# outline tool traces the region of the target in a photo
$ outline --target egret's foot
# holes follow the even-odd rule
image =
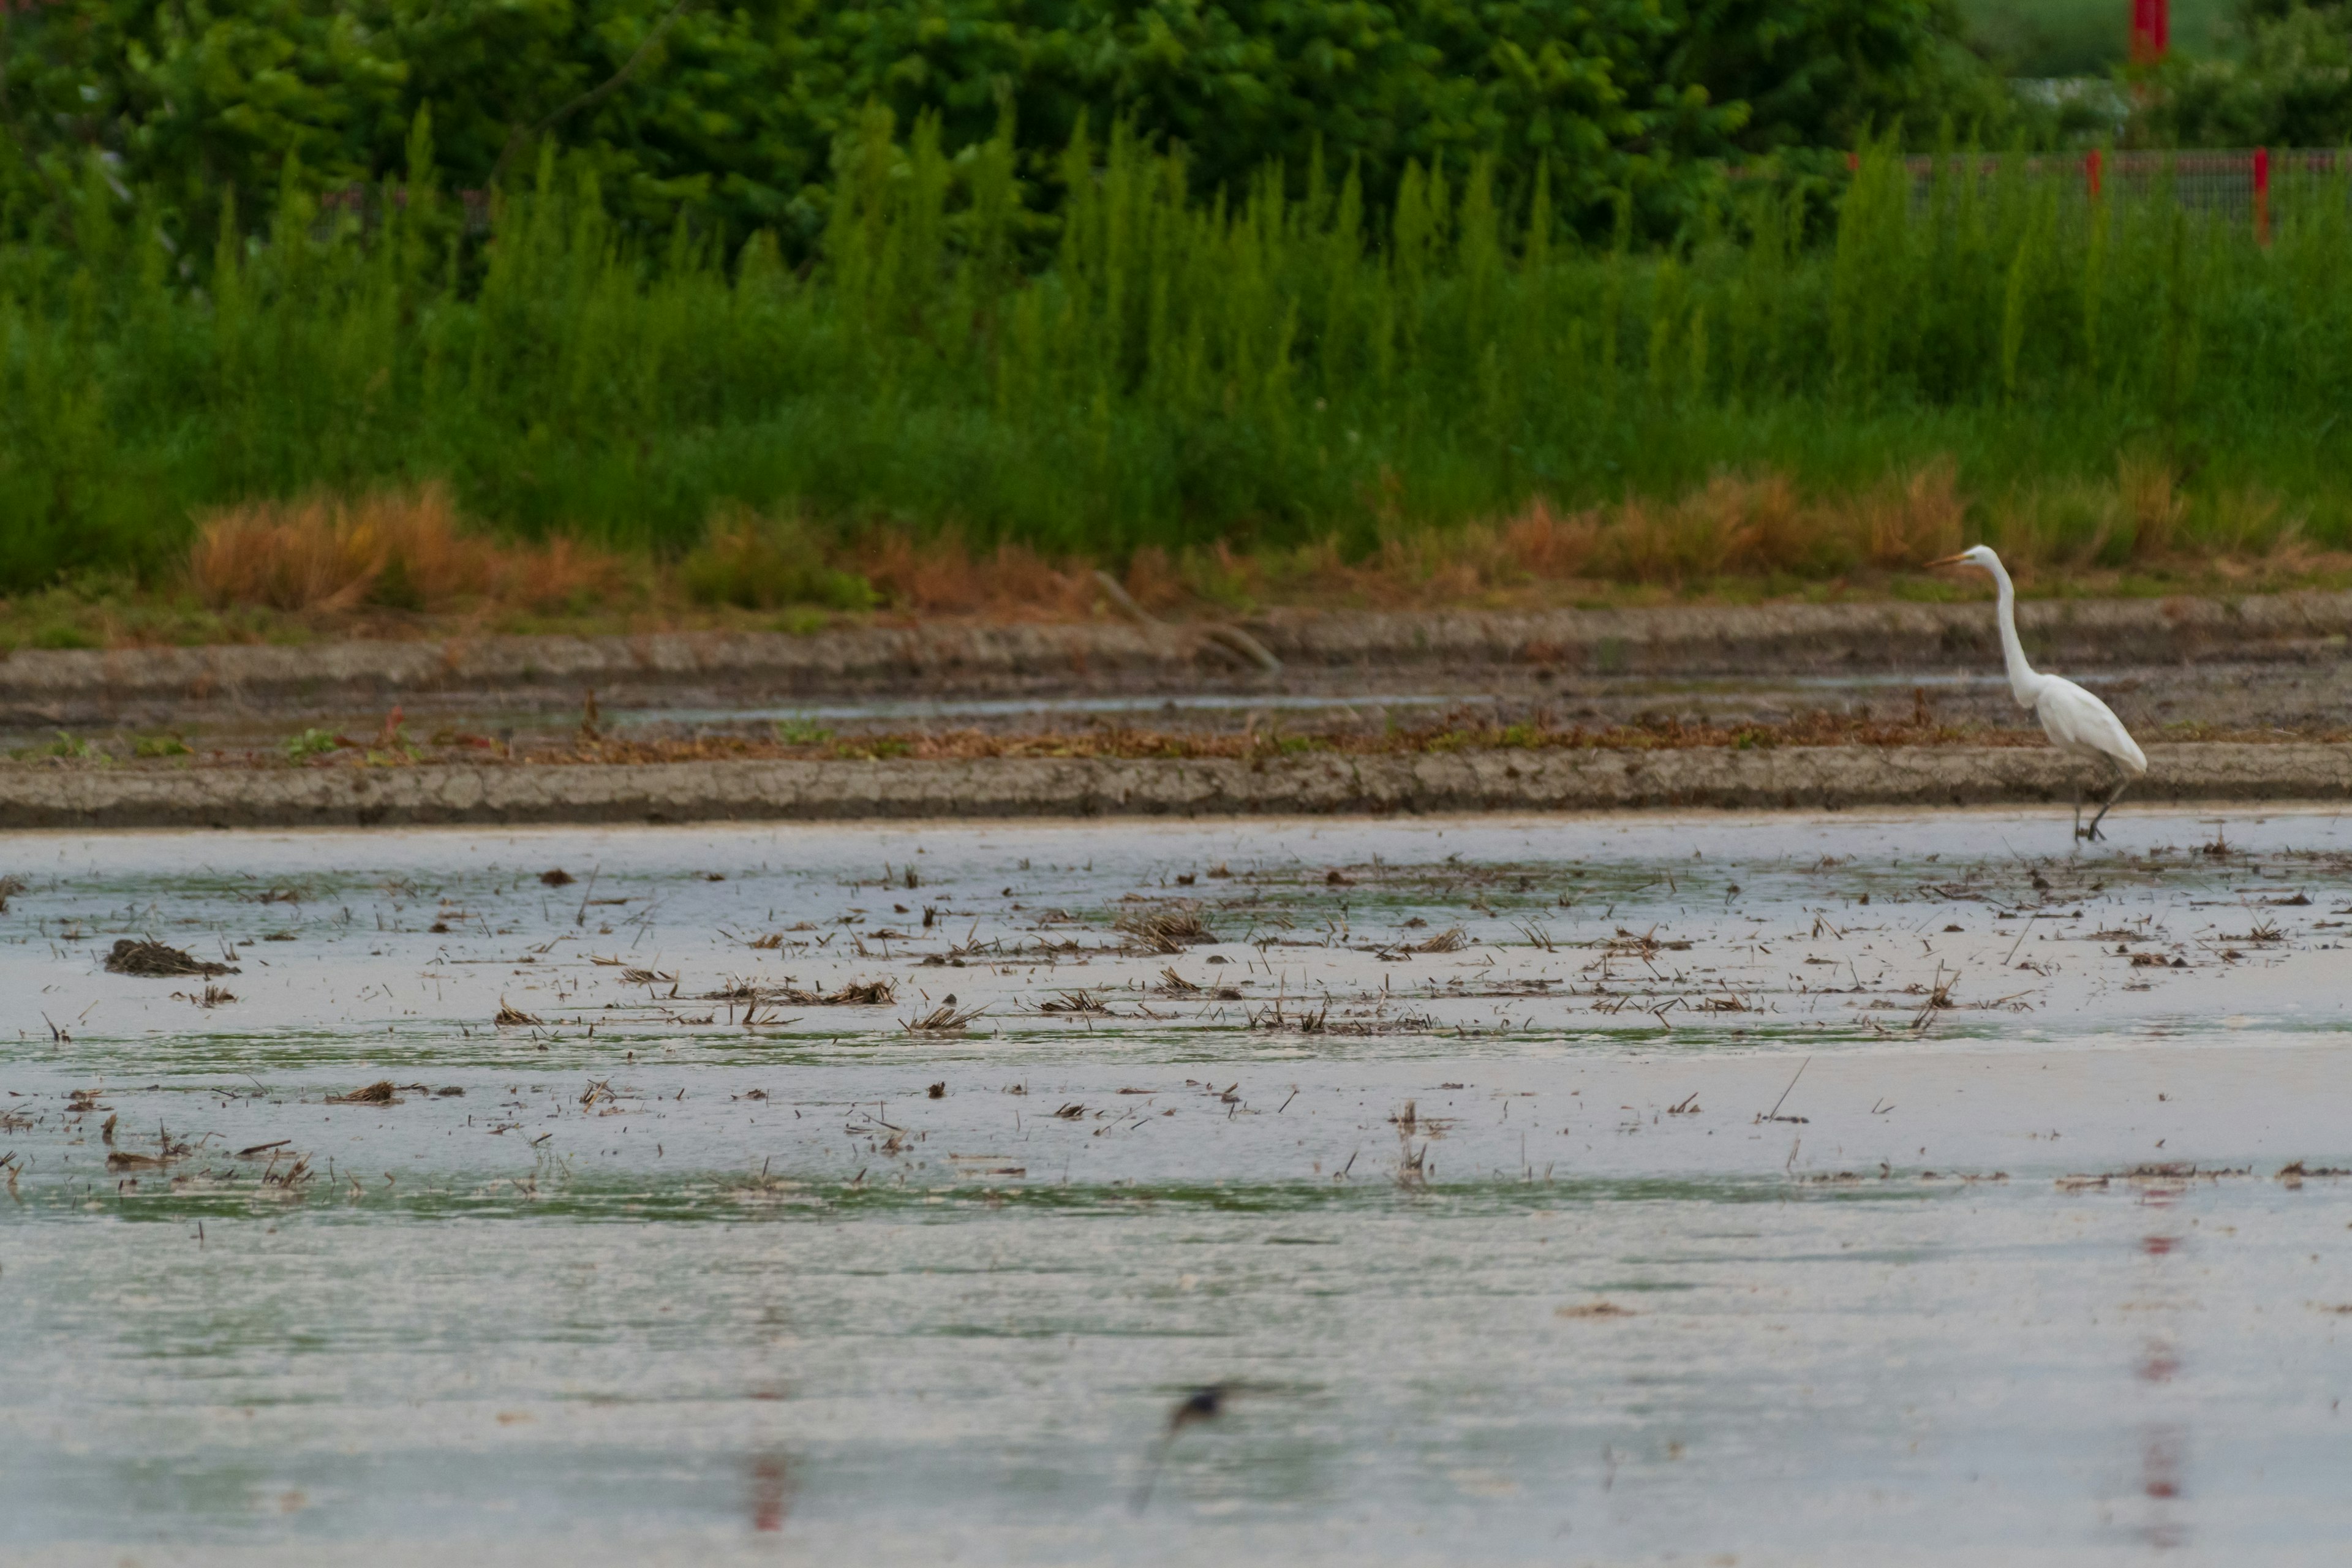
[[[2127,776],[2118,779],[2089,826],[2087,837],[2092,839],[2100,839],[2105,837],[2100,831],[2100,824],[2105,816],[2122,796],[2131,781]]]

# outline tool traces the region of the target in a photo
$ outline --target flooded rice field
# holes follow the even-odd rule
[[[9,837],[0,953],[0,1560],[51,1563],[664,1562],[2035,1563],[2336,1562],[2352,1523],[2344,1398],[2352,1380],[2352,1058],[2346,1055],[2352,822],[2325,812],[2168,813],[2124,806],[2089,850],[2048,812],[1185,824]]]

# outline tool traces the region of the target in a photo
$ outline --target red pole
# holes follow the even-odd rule
[[[2103,185],[2103,150],[2094,148],[2085,154],[2085,174],[2088,196],[2095,202],[2101,197]]]
[[[2270,158],[2267,147],[2258,147],[2252,153],[2252,180],[2255,228],[2257,242],[2266,247],[2270,242]]]
[[[2150,59],[2152,33],[2151,0],[2133,0],[2131,17],[2128,58],[2135,64],[2146,64]]]
[[[2154,59],[2161,60],[2168,54],[2169,34],[2169,0],[2148,0],[2151,16],[2151,37]]]

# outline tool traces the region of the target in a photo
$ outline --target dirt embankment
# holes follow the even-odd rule
[[[366,765],[285,765],[275,739],[236,765],[179,765],[66,752],[0,770],[0,827],[158,826],[1578,810],[1670,806],[1753,808],[2066,802],[2089,771],[2041,744],[1992,744],[1994,726],[1947,725],[1919,696],[1912,729],[1853,745],[1783,717],[1765,744],[1496,746],[1465,731],[1444,746],[1402,744],[1377,725],[1348,744],[1298,751],[1188,742],[1150,757],[1118,749],[988,746],[962,750],[921,734],[900,750],[841,742],[832,754],[732,755],[717,740],[575,742],[547,758],[480,736],[458,737],[503,759],[470,762],[456,743],[428,756],[385,729],[384,763],[353,741]],[[2000,668],[1990,605],[1974,603],[1493,614],[1283,614],[1245,623],[1281,667],[1268,670],[1205,628],[1154,625],[871,626],[814,635],[696,635],[16,654],[0,661],[0,711],[20,724],[193,724],[236,716],[268,736],[296,728],[308,711],[388,707],[578,711],[584,689],[646,711],[825,698],[1197,693],[1369,694],[1382,690],[1517,691],[1540,708],[1552,693],[1616,689],[1612,677],[1902,676]],[[2049,602],[2023,607],[2028,645],[2050,664],[2079,671],[2130,666],[2169,698],[2201,680],[2212,705],[2246,710],[2249,670],[2277,669],[2286,717],[2249,717],[2203,743],[2157,744],[2135,800],[2344,799],[2352,795],[2352,746],[2339,744],[2341,722],[2304,725],[2339,696],[2352,595],[2315,594],[2242,600]],[[2179,719],[2147,692],[2116,697],[2142,725]]]
[[[736,762],[538,767],[446,765],[334,770],[30,769],[0,771],[0,827],[165,827],[1136,816],[1142,816],[1598,810],[1682,806],[1754,809],[2065,803],[2084,773],[2079,763],[2043,748],[1829,748],[1735,750],[1504,752],[1165,761],[1102,758]],[[2352,800],[2352,745],[2220,743],[2148,747],[2152,771],[2128,798],[2140,801]]]
[[[656,706],[686,696],[787,699],[895,694],[929,696],[1326,689],[1395,672],[1400,676],[1819,675],[1942,672],[1999,664],[1990,605],[1891,604],[1495,613],[1274,613],[1238,623],[1284,666],[1267,672],[1202,627],[1126,624],[867,626],[801,637],[783,634],[669,634],[626,637],[526,637],[89,651],[19,651],[0,660],[0,724],[114,722],[194,710],[291,712],[428,700],[525,708],[575,705],[585,687],[615,702]],[[2352,637],[2352,593],[2245,598],[2038,602],[2021,606],[2022,634],[2036,657],[2078,670],[2191,661],[2336,661]]]

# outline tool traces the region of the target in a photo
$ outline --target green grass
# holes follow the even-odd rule
[[[169,575],[202,509],[257,498],[446,479],[473,516],[527,535],[558,531],[683,558],[737,505],[833,529],[878,523],[1116,559],[1140,546],[1289,545],[1330,537],[1357,552],[1402,530],[1505,513],[1539,494],[1565,504],[1684,490],[1723,470],[1777,470],[1816,494],[1861,488],[1948,454],[1979,497],[2113,483],[2120,456],[2170,468],[2191,498],[2187,535],[2241,543],[2288,519],[2326,545],[2352,538],[2352,292],[2341,277],[2352,219],[2341,180],[2280,186],[2274,245],[2158,195],[2091,207],[2071,182],[1944,182],[1916,199],[1898,164],[1875,156],[1839,192],[1759,183],[1729,187],[1670,251],[1580,247],[1559,238],[1546,191],[1411,172],[1392,214],[1367,214],[1351,181],[1322,174],[1211,203],[1191,197],[1181,166],[1125,142],[1071,153],[1057,240],[1043,268],[1019,266],[1016,238],[1036,227],[1002,144],[950,158],[921,130],[901,145],[877,122],[844,175],[821,266],[789,270],[762,237],[730,256],[684,230],[657,256],[619,243],[592,184],[545,164],[536,192],[506,206],[490,238],[440,243],[429,212],[364,236],[287,196],[268,236],[196,266],[99,195],[83,200],[74,249],[0,249],[0,589],[25,592],[79,572]],[[703,556],[714,595],[766,604],[815,568],[798,542],[736,536]],[[2259,491],[2282,500],[2274,518],[2227,500]],[[2074,527],[2046,498],[2035,527]]]

